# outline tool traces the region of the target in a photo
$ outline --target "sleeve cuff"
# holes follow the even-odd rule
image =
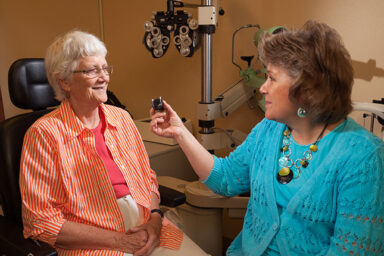
[[[221,183],[222,175],[220,172],[217,171],[221,169],[220,166],[221,165],[220,160],[219,158],[213,155],[214,159],[214,165],[209,175],[206,180],[201,180],[202,183],[206,185],[213,190],[216,190],[213,188],[217,188]]]
[[[49,244],[52,246],[54,246],[57,239],[59,233],[65,220],[64,219],[61,219],[53,221],[46,222],[48,221],[42,221],[36,220],[34,224],[35,229],[32,233],[32,237],[36,238]]]

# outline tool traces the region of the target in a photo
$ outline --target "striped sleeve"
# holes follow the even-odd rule
[[[26,238],[30,237],[34,239],[38,239],[48,243],[53,246],[56,240],[62,225],[65,221],[61,212],[57,209],[63,201],[63,189],[57,171],[57,159],[54,147],[55,143],[51,142],[49,136],[44,136],[37,128],[32,128],[25,134],[21,163],[20,177],[19,178],[22,203],[22,214],[24,226],[24,235]]]
[[[163,221],[163,224],[161,232],[160,241],[160,246],[163,247],[174,250],[178,250],[179,249],[183,239],[183,232],[179,229],[171,222],[165,217]]]

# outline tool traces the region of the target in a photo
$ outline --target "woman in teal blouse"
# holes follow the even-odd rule
[[[336,31],[323,23],[308,21],[301,29],[284,31],[276,35],[264,34],[259,42],[258,49],[260,58],[267,68],[268,78],[259,90],[265,97],[266,106],[265,119],[255,126],[245,141],[226,158],[217,158],[206,151],[187,130],[177,115],[168,104],[164,102],[165,112],[152,112],[151,130],[157,135],[176,138],[194,169],[204,183],[216,193],[231,196],[250,191],[250,197],[242,231],[228,248],[227,255],[384,255],[384,142],[346,116],[352,111],[351,96],[353,73],[350,56]]]

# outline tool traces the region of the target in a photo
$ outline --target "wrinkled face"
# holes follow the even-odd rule
[[[269,64],[267,67],[267,79],[265,83],[261,86],[260,91],[265,97],[265,109],[266,107],[265,116],[267,119],[274,120],[279,122],[286,123],[297,118],[297,109],[289,99],[289,89],[293,83],[293,79],[289,76],[286,70],[280,67]]]
[[[78,73],[73,73],[72,77],[69,81],[65,81],[62,83],[62,87],[69,95],[69,99],[71,103],[78,105],[82,105],[93,106],[97,107],[98,105],[107,101],[107,89],[110,78],[108,72],[100,72],[100,74],[95,77],[90,77],[85,73],[80,72]],[[108,67],[106,60],[104,56],[85,56],[80,59],[76,71],[82,70],[86,71],[94,69],[98,69],[98,70]]]

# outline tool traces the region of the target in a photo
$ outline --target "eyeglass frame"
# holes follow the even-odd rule
[[[101,68],[96,68],[96,67],[91,69],[85,70],[75,70],[71,72],[74,73],[82,73],[88,77],[91,78],[95,78],[100,77],[103,71],[104,73],[105,74],[109,76],[113,73],[113,67],[114,66],[110,65],[109,66]],[[89,72],[93,72],[91,71],[97,71],[94,76],[89,74]]]

